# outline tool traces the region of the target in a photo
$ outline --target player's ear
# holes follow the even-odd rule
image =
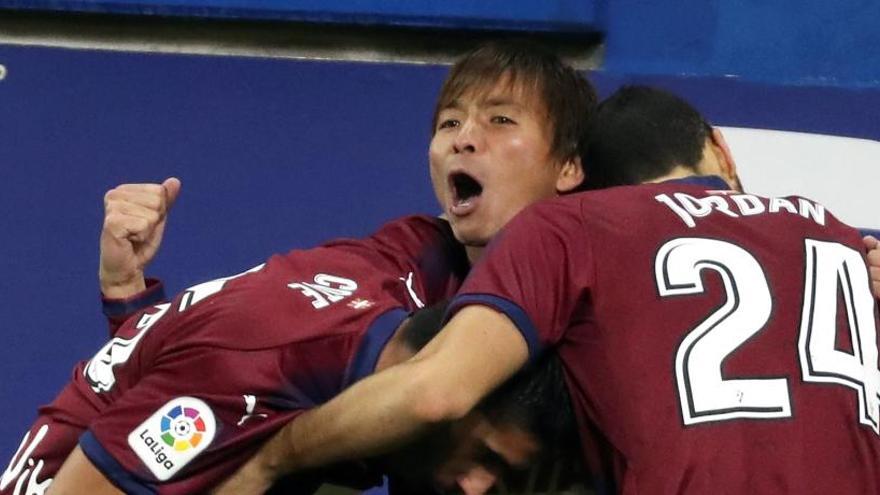
[[[714,154],[720,168],[720,172],[723,178],[736,189],[742,191],[742,187],[738,175],[735,161],[728,145],[720,129],[716,127],[712,127],[712,131],[709,137],[710,144],[710,148]]]
[[[557,193],[561,194],[573,191],[581,185],[585,179],[585,175],[581,160],[579,156],[567,159],[562,164],[558,172],[556,186]]]

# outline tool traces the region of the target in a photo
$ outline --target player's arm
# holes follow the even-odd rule
[[[102,310],[108,320],[111,336],[115,334],[121,324],[135,312],[167,300],[160,280],[144,278],[144,269],[152,260],[161,244],[168,213],[180,191],[180,181],[175,178],[170,178],[161,184],[125,184],[108,191],[104,198],[105,215],[100,242],[99,278],[102,296]]]
[[[94,465],[84,454],[78,445],[68,457],[58,472],[45,495],[73,495],[87,493],[91,495],[118,495],[123,493],[110,482]]]
[[[867,258],[869,265],[869,269],[872,291],[876,299],[880,299],[880,240],[870,234],[863,239],[867,250],[868,248]]]
[[[382,453],[410,439],[428,425],[463,417],[486,395],[517,371],[528,359],[528,345],[518,329],[506,316],[485,306],[475,305],[464,307],[425,348],[410,360],[362,380],[329,402],[298,417],[272,438],[261,451],[215,492],[222,494],[259,493],[281,475],[348,459],[371,457]]]
[[[104,198],[105,215],[100,241],[100,255],[99,276],[101,291],[105,297],[113,299],[125,299],[142,292],[147,288],[144,276],[144,268],[152,261],[162,240],[167,220],[167,214],[180,192],[181,182],[175,178],[169,178],[161,184],[125,184],[108,191]]]

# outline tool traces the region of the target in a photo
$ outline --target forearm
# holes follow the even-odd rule
[[[386,452],[414,437],[432,422],[445,419],[428,415],[418,402],[423,400],[413,363],[405,363],[386,370],[356,384],[329,402],[298,417],[270,440],[258,454],[266,470],[274,479],[285,474],[345,460],[372,457]]]
[[[248,487],[270,485],[271,481],[285,474],[350,459],[373,457],[382,454],[411,439],[430,425],[462,417],[483,397],[500,384],[524,364],[528,357],[527,345],[512,323],[503,316],[487,308],[473,307],[461,311],[444,330],[410,361],[389,368],[360,381],[332,400],[298,417],[272,438],[259,453],[228,481],[218,493],[256,493]]]

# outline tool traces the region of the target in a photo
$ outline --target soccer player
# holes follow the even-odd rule
[[[821,205],[802,197],[764,198],[739,192],[735,166],[720,137],[693,108],[677,97],[647,87],[622,88],[599,108],[586,158],[592,178],[606,185],[619,184],[620,171],[643,184],[567,196],[540,203],[517,216],[499,236],[453,300],[448,326],[412,360],[365,379],[328,403],[305,414],[274,438],[242,472],[255,478],[352,456],[372,455],[436,422],[458,418],[529,360],[551,349],[560,355],[579,419],[584,457],[603,491],[626,493],[880,493],[880,372],[878,368],[877,314],[859,232],[842,224]]]
[[[198,423],[188,413],[203,419],[205,410],[215,419],[217,434],[236,430],[221,427],[234,419],[246,423],[263,419],[260,407],[280,405],[261,401],[258,393],[233,393],[248,378],[220,381],[209,373],[210,367],[231,368],[216,357],[215,349],[250,352],[266,338],[251,337],[247,343],[236,342],[242,337],[201,327],[198,323],[216,318],[215,310],[222,313],[226,294],[248,293],[263,282],[280,283],[288,263],[282,258],[277,263],[234,277],[196,286],[183,293],[170,305],[165,302],[119,328],[112,342],[74,375],[81,383],[72,385],[58,400],[69,398],[101,418],[87,425],[92,432],[86,434],[52,489],[60,492],[89,480],[109,489],[105,475],[130,491],[142,484],[170,479],[161,489],[173,493],[176,472],[192,461],[178,487],[185,492],[207,485],[213,474],[190,476],[206,465],[216,474],[224,469],[220,455],[205,449],[210,422]],[[596,99],[588,82],[556,58],[527,44],[489,44],[469,54],[454,68],[441,95],[431,153],[432,177],[455,236],[467,246],[469,256],[475,256],[501,224],[533,200],[578,188],[583,178],[578,158],[585,127],[582,117],[590,112]],[[274,288],[287,295],[299,293],[298,304],[308,310],[332,306],[356,312],[360,327],[340,315],[336,332],[350,332],[349,341],[329,331],[324,340],[336,340],[341,349],[324,349],[340,364],[354,353],[372,318],[391,308],[408,309],[431,298],[410,284],[429,284],[433,276],[438,294],[454,287],[445,277],[459,265],[439,256],[413,260],[425,238],[394,239],[381,233],[396,227],[388,227],[365,243],[353,242],[325,249],[387,250],[372,263],[412,263],[425,272],[400,272],[400,267],[373,275],[376,286],[334,273],[315,273]],[[135,248],[118,259],[140,265],[132,277],[115,277],[102,266],[102,285],[106,295],[119,297],[147,287],[141,274],[146,256],[137,256],[137,247],[155,251],[149,232],[162,232],[162,228],[113,228],[113,221],[106,223],[101,248],[114,242]],[[189,343],[196,347],[197,358],[185,353],[187,362],[163,361],[169,368],[132,369],[135,377],[157,381],[152,389],[141,383],[121,395],[121,383],[134,383],[121,368],[130,363],[140,366],[142,352],[164,355],[165,344],[175,341],[169,335],[186,335],[187,339],[171,348],[187,350]],[[6,486],[41,479],[28,463],[40,465],[43,477],[49,475],[48,461],[36,455],[42,426],[37,423],[15,458]],[[212,389],[225,399],[217,412],[203,400],[160,401],[192,387],[185,382],[186,372],[213,380]],[[324,400],[354,379],[338,368],[329,383],[301,385]],[[259,324],[278,324],[281,316],[259,303],[238,295],[235,304],[265,309],[256,318]],[[354,296],[354,287],[394,287],[394,294],[375,295],[375,299]],[[142,217],[144,225],[163,225],[160,214],[135,209],[124,213]],[[116,438],[116,433],[142,422],[144,436]],[[127,314],[132,301],[122,300],[106,305],[120,314]],[[163,185],[169,203],[180,184],[171,179]],[[107,393],[123,396],[118,416],[116,403],[108,406]],[[250,311],[240,311],[241,324],[254,325]],[[174,432],[180,435],[182,457],[164,447],[179,446]],[[160,285],[149,285],[146,297],[158,297]],[[281,342],[285,339],[280,327],[269,333]],[[250,370],[242,374],[275,376],[264,370]],[[261,434],[239,439],[252,446]],[[160,432],[144,429],[155,418]],[[271,387],[268,382],[253,385],[268,393]],[[305,393],[308,406],[320,402]],[[186,324],[195,326],[190,331],[174,330]],[[249,451],[245,448],[236,450],[238,460]],[[404,312],[390,309],[395,321]],[[280,404],[297,405],[289,396]],[[73,429],[86,427],[81,417]],[[290,315],[304,308],[287,308]],[[224,322],[237,320],[223,313]],[[66,434],[68,441],[76,436],[76,431]],[[317,352],[306,353],[313,359],[319,359]],[[102,261],[113,257],[102,251]],[[49,407],[49,415],[62,408]],[[249,367],[261,364],[246,360]]]
[[[31,493],[51,487],[50,493],[157,493],[195,493],[208,489],[251,455],[260,441],[305,410],[324,401],[364,375],[410,357],[437,332],[442,309],[407,315],[424,301],[436,300],[458,285],[460,272],[439,271],[438,266],[467,268],[464,252],[441,221],[423,217],[408,217],[389,224],[366,240],[339,240],[315,249],[292,251],[244,273],[198,285],[127,320],[91,361],[79,363],[69,386],[45,409],[23,442],[3,480],[3,493]],[[549,366],[527,374],[485,405],[480,412],[453,426],[454,438],[440,431],[427,446],[433,455],[421,457],[421,470],[409,468],[394,479],[399,484],[423,483],[432,472],[443,486],[460,483],[474,493],[487,491],[502,463],[525,465],[544,447],[552,447],[574,427],[573,417],[557,405],[568,400],[558,374]],[[310,493],[332,473],[323,472],[286,481],[282,486],[290,493]],[[345,465],[342,481],[366,486],[378,480],[374,470]],[[388,473],[402,462],[385,462]],[[53,483],[52,476],[67,456],[66,462]],[[523,400],[536,393],[541,401]],[[416,251],[400,251],[399,245]]]

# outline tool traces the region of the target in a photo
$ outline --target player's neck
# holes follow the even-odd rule
[[[644,181],[647,183],[658,183],[670,180],[686,178],[698,175],[696,171],[690,168],[684,166],[678,165],[667,174]]]
[[[471,266],[473,266],[483,253],[485,246],[474,246],[466,245],[465,248],[466,253]]]

